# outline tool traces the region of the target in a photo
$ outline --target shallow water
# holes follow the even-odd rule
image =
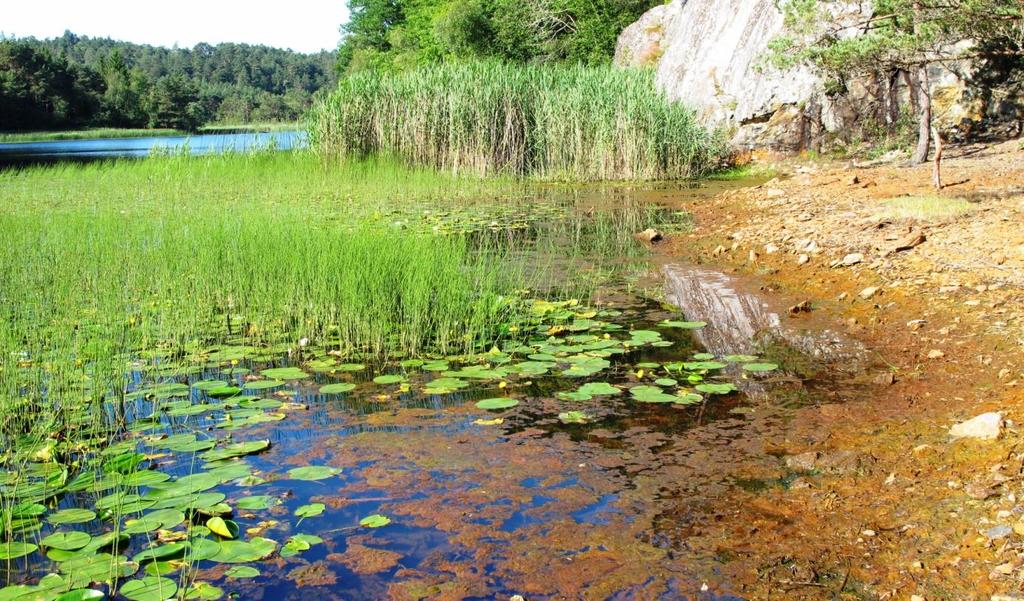
[[[76,161],[148,156],[154,154],[172,154],[185,153],[194,155],[217,154],[228,152],[245,152],[262,149],[288,150],[305,148],[308,142],[307,133],[300,131],[212,134],[201,134],[189,136],[149,137],[86,140],[69,140],[14,143],[0,143],[0,165],[10,164],[17,165],[63,161]]]
[[[720,557],[691,554],[690,538],[702,536],[704,523],[728,508],[730,494],[764,474],[777,474],[779,460],[763,450],[759,440],[790,417],[797,395],[806,404],[847,375],[830,364],[839,352],[814,353],[820,342],[847,347],[818,328],[794,330],[771,307],[721,274],[670,265],[663,284],[653,262],[643,263],[674,308],[661,302],[640,282],[615,276],[590,303],[569,306],[567,325],[598,320],[606,326],[582,326],[579,331],[541,330],[550,344],[494,355],[487,366],[499,369],[563,347],[594,344],[590,350],[563,351],[544,374],[508,373],[486,378],[466,377],[470,386],[446,394],[425,393],[424,385],[442,374],[419,365],[373,364],[350,372],[334,367],[351,360],[296,346],[266,354],[213,345],[197,361],[139,362],[128,393],[150,390],[111,410],[111,418],[127,424],[120,437],[145,453],[148,468],[180,478],[201,470],[242,468],[207,491],[224,494],[245,541],[259,535],[282,543],[297,533],[316,534],[324,541],[291,557],[273,556],[250,563],[262,572],[256,579],[225,579],[226,564],[204,559],[188,578],[211,583],[245,599],[300,599],[312,594],[325,599],[495,599],[522,593],[527,599],[735,599]],[[696,381],[734,383],[737,390],[690,404],[639,402],[627,389],[681,373],[707,372]],[[203,464],[190,453],[161,452],[162,437],[192,433],[199,440],[270,441],[270,448],[237,461]],[[665,366],[702,357],[772,353],[780,346],[803,359],[799,373],[785,363],[766,374],[740,368],[755,359],[730,359],[722,369],[671,371]],[[215,379],[242,388],[268,368],[302,367],[304,375],[262,391],[243,390],[224,405],[194,384]],[[637,332],[658,332],[608,358],[612,365],[590,376],[566,377],[567,357],[598,352],[604,339],[627,340]],[[38,552],[8,564],[5,576],[10,581],[30,583],[61,567]],[[108,492],[97,487],[50,498],[47,509],[89,507]],[[559,396],[586,382],[605,382],[621,388],[624,394],[576,400]],[[290,468],[325,465],[341,471],[319,481],[301,481],[287,475]],[[282,503],[266,509],[238,510],[237,500],[252,495],[270,495]],[[520,404],[503,412],[478,409],[475,401],[510,395]],[[119,552],[129,557],[153,545],[147,536],[137,535]],[[112,527],[99,519],[59,530],[82,530],[98,536]],[[323,515],[296,520],[293,512],[309,503],[323,503]],[[360,519],[379,513],[392,521],[381,528],[360,527]],[[671,328],[664,320],[707,320],[705,328]],[[322,385],[352,383],[349,393],[321,394]],[[585,423],[567,423],[559,414],[580,410],[589,416]],[[380,374],[400,374],[406,381],[387,385],[372,382]],[[154,384],[184,384],[174,395],[152,392]],[[643,191],[645,199],[683,195],[679,190]],[[619,253],[635,261],[635,245]],[[777,335],[768,343],[760,337],[765,330]],[[452,359],[448,371],[458,372],[462,364]],[[58,529],[44,524],[38,537]],[[258,397],[268,402],[246,408]]]

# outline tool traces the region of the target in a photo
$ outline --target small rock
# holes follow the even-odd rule
[[[809,259],[808,255],[804,254],[802,254],[798,257],[797,264],[800,265],[804,265],[808,263]]]
[[[1024,536],[1024,518],[1022,518],[1013,524],[1013,529],[1015,533],[1019,535]]]
[[[525,600],[523,596],[517,594],[510,597],[509,601],[525,601]]]
[[[787,467],[794,470],[807,471],[812,471],[816,466],[819,456],[818,452],[812,451],[786,457],[785,462]]]
[[[778,198],[786,196],[785,191],[777,188],[769,188],[766,192],[767,198]]]
[[[727,252],[726,246],[720,245],[716,247],[712,253],[712,255],[716,257]]]
[[[1004,253],[1000,252],[995,252],[992,256],[993,261],[998,265],[1002,265],[1007,261],[1007,257]]]
[[[662,241],[664,238],[663,234],[659,231],[653,228],[649,228],[636,234],[635,237],[644,242],[652,243]]]
[[[931,349],[927,354],[927,358],[932,360],[944,358],[945,356],[944,352],[938,349]]]
[[[794,316],[801,313],[812,312],[812,305],[810,301],[805,300],[789,308],[789,313]]]
[[[954,439],[961,438],[973,438],[983,440],[995,440],[1000,436],[1003,426],[1003,417],[1002,413],[996,412],[989,412],[953,426],[949,432]]]
[[[880,372],[874,379],[874,382],[879,385],[888,386],[895,384],[896,378],[894,373],[890,371]]]
[[[918,595],[914,594],[916,595],[911,595],[910,600],[911,601],[926,601],[924,596]]]
[[[1003,524],[994,527],[984,532],[984,535],[991,540],[1000,540],[1009,536],[1013,533],[1013,529],[1008,525]]]
[[[853,186],[851,185],[855,185],[860,184],[861,181],[859,177],[855,175],[853,175],[847,180],[847,184]]]
[[[998,494],[995,488],[989,484],[980,480],[976,480],[969,483],[963,487],[964,492],[973,499],[978,500],[985,500]]]
[[[864,289],[858,294],[861,299],[867,300],[872,298],[879,292],[880,288],[876,286],[872,286]]]
[[[750,263],[755,263],[758,261],[759,255],[756,251],[752,250],[750,250],[748,255],[748,259]]]
[[[773,254],[779,251],[779,247],[774,244],[770,243],[765,245],[764,249],[766,254]]]
[[[874,537],[878,534],[873,530],[870,529],[866,529],[861,532],[862,536],[869,537]]]
[[[914,320],[910,321],[906,324],[909,329],[913,331],[917,331],[924,327],[927,323],[927,321],[923,319]]]
[[[841,265],[849,267],[861,263],[864,259],[864,255],[860,253],[852,253],[845,256],[841,261]]]
[[[991,596],[990,601],[1024,601],[1024,596],[1019,595],[1005,594],[996,594]]]
[[[892,252],[897,252],[909,250],[914,248],[925,242],[927,238],[921,230],[913,229],[907,235],[897,241],[892,248]]]
[[[845,292],[844,292],[839,295],[838,294],[837,300],[839,301],[843,301],[847,299],[849,295]]]

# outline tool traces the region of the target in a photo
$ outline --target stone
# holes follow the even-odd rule
[[[764,249],[766,254],[773,254],[779,251],[779,247],[774,244],[770,243],[765,245]]]
[[[860,263],[864,260],[864,255],[860,253],[852,253],[845,256],[841,261],[841,266],[851,266],[856,265]]]
[[[991,412],[982,414],[971,419],[957,424],[952,427],[949,432],[950,436],[955,439],[964,438],[971,438],[981,440],[993,440],[998,439],[1001,434],[1003,427],[1003,414],[999,412]]]
[[[910,231],[908,234],[896,241],[892,249],[892,252],[897,252],[909,250],[914,248],[925,242],[927,239],[923,232],[915,229]]]
[[[872,298],[877,295],[880,290],[880,288],[876,286],[872,286],[864,289],[858,294],[861,299],[868,300]]]
[[[927,354],[927,358],[935,360],[936,359],[940,359],[945,357],[945,353],[938,349],[931,349]]]
[[[644,242],[651,243],[662,241],[664,238],[663,234],[659,231],[653,228],[649,228],[634,235],[636,238]]]
[[[809,258],[807,254],[802,254],[798,257],[797,264],[802,266],[803,265],[807,264],[809,262]]]
[[[1009,536],[1013,533],[1012,527],[1008,525],[1002,524],[989,529],[984,532],[985,536],[991,540],[1000,540]]]
[[[801,471],[811,471],[815,469],[819,454],[818,452],[811,451],[796,455],[792,455],[785,458],[785,463],[788,468]]]

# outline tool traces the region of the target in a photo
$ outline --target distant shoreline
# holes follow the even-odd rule
[[[89,128],[74,130],[23,132],[0,132],[0,143],[21,143],[57,141],[111,139],[158,137],[170,137],[209,134],[262,133],[302,129],[298,122],[272,122],[270,123],[233,124],[213,124],[205,126],[192,133],[181,130],[162,128],[147,129],[143,128]]]

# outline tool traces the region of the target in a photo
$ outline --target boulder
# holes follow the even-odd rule
[[[1003,414],[998,412],[989,412],[955,425],[949,431],[951,437],[955,439],[966,438],[970,438],[982,440],[994,440],[1000,437],[1003,427]]]

